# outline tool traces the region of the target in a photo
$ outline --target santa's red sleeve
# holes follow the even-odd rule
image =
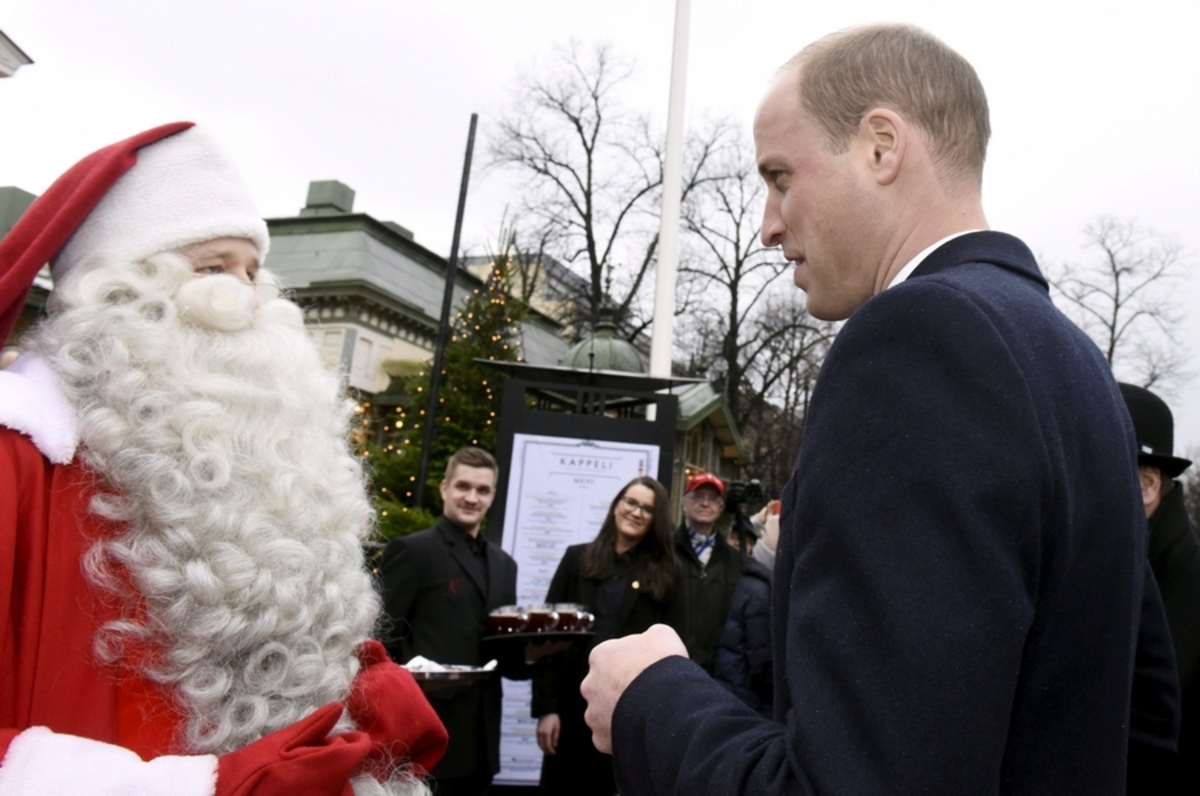
[[[118,734],[115,688],[103,673],[96,673],[87,655],[96,617],[89,614],[76,588],[83,582],[78,558],[86,542],[64,528],[70,516],[86,510],[87,490],[78,487],[73,469],[50,461],[34,439],[47,449],[67,440],[56,458],[70,459],[74,449],[69,434],[27,436],[5,426],[21,418],[0,416],[0,795],[49,794],[64,796],[107,794],[210,796],[216,792],[216,756],[160,756],[147,761],[125,747],[39,726],[55,716],[77,733]],[[5,400],[2,415],[12,415],[31,408],[22,400]],[[56,407],[40,401],[42,428]],[[0,374],[6,387],[11,387],[22,368]],[[35,364],[32,357],[25,355],[25,367]],[[14,390],[4,390],[5,398],[14,399]],[[81,677],[80,666],[92,675]]]

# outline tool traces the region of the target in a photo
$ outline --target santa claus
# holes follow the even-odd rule
[[[19,342],[21,354],[0,379],[0,794],[332,794],[417,792],[445,747],[445,731],[408,673],[390,661],[372,634],[380,609],[359,546],[373,520],[360,463],[346,445],[351,413],[340,378],[323,368],[294,304],[281,298],[260,262],[267,251],[268,234],[233,166],[210,138],[187,122],[157,128],[92,154],[59,179],[0,244],[0,341],[7,339],[36,270],[49,261],[55,282],[46,318]]]

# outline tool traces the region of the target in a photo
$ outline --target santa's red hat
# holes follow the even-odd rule
[[[261,259],[269,248],[267,230],[252,201],[247,186],[227,155],[208,135],[187,121],[154,128],[90,154],[70,169],[33,203],[0,243],[0,343],[10,336],[38,270],[49,261],[56,280],[96,256],[115,257],[131,261],[220,237],[243,237],[255,242]]]

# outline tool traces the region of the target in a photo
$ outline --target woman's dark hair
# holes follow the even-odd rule
[[[654,492],[655,506],[650,525],[645,535],[633,549],[638,568],[637,577],[641,582],[643,591],[653,599],[663,601],[671,595],[675,582],[676,561],[674,550],[674,531],[667,492],[657,480],[648,476],[639,476],[624,486],[612,500],[610,508],[598,534],[585,550],[582,561],[582,574],[589,579],[601,580],[612,575],[616,553],[617,530],[615,520],[615,509],[631,487],[642,486]]]

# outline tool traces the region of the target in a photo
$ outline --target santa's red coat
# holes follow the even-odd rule
[[[98,666],[91,647],[98,626],[116,616],[113,600],[87,581],[82,569],[82,554],[105,530],[87,509],[94,490],[94,477],[76,460],[66,466],[51,464],[25,435],[0,426],[0,587],[0,721],[0,756],[17,732],[33,726],[45,726],[54,731],[116,744],[135,751],[144,759],[179,751],[171,747],[182,718],[164,695],[140,678]]]
[[[96,488],[95,476],[74,458],[67,464],[51,463],[28,436],[0,425],[0,673],[0,793],[55,793],[61,796],[97,792],[169,793],[173,796],[206,796],[223,791],[225,773],[218,784],[217,759],[211,755],[189,756],[177,747],[183,714],[167,695],[129,669],[98,664],[92,645],[98,628],[120,614],[115,598],[89,581],[81,567],[86,551],[98,539],[113,532],[88,510]],[[371,643],[378,659],[362,662],[375,673],[369,698],[389,717],[384,723],[373,720],[372,741],[381,741],[395,753],[411,752],[413,761],[429,771],[441,756],[447,742],[444,728],[410,676],[390,663],[376,641]]]

